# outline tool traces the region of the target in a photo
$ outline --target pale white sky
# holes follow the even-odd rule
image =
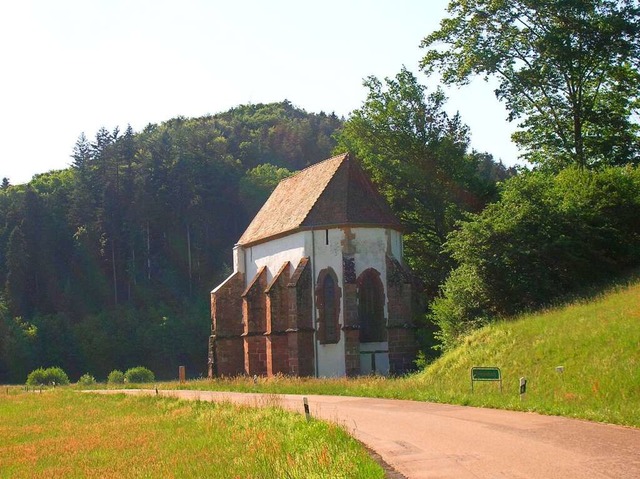
[[[325,112],[347,117],[367,96],[361,81],[367,76],[392,77],[405,65],[424,83],[433,87],[437,82],[420,72],[417,65],[424,52],[418,47],[422,38],[435,29],[444,15],[447,0],[329,0],[310,2],[299,0],[0,0],[0,178],[8,177],[13,185],[26,182],[35,174],[68,167],[74,143],[82,131],[91,139],[100,127],[124,129],[129,122],[137,132],[149,123],[158,123],[179,115],[193,117],[221,112],[239,104],[272,102],[286,99],[309,112]],[[509,137],[515,126],[506,122],[506,111],[495,98],[491,86],[479,80],[466,87],[447,89],[449,112],[460,111],[463,121],[471,128],[473,148],[493,154],[510,166],[517,161],[517,151]]]

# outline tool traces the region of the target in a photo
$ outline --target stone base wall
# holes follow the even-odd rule
[[[415,277],[395,259],[387,256],[387,300],[388,316],[387,330],[389,350],[389,365],[391,374],[402,374],[416,369],[414,362],[418,351],[418,346],[415,336],[415,326],[413,315],[421,309],[418,301],[420,288]]]
[[[276,374],[290,374],[289,369],[288,338],[286,334],[279,333],[281,334],[269,334],[266,338],[267,375],[272,376]]]
[[[315,376],[314,347],[314,331],[310,329],[306,330],[291,330],[287,331],[288,354],[288,374],[295,376]]]
[[[311,269],[308,258],[302,258],[291,274],[288,262],[268,285],[265,268],[261,269],[245,290],[243,274],[235,273],[211,294],[212,318],[212,335],[209,341],[209,376],[266,375],[284,374],[298,376],[314,376],[316,367],[314,343],[316,333],[313,327]],[[401,374],[414,369],[414,362],[418,350],[413,319],[418,288],[409,272],[395,260],[387,257],[387,333],[390,374]],[[342,332],[344,340],[345,370],[347,377],[361,374],[360,353],[360,335],[355,282],[343,283],[343,319]],[[346,260],[346,267],[352,264]]]
[[[414,361],[418,351],[418,344],[415,337],[415,330],[412,328],[388,328],[389,360],[390,373],[397,375],[411,371],[415,369]]]
[[[261,334],[259,335],[244,335],[244,372],[248,375],[252,376],[255,375],[262,376],[267,374],[267,338]]]
[[[244,374],[244,355],[243,338],[239,336],[227,338],[215,338],[215,356],[212,369],[215,376],[220,377],[232,377]]]
[[[314,333],[312,326],[311,270],[308,258],[302,258],[291,276],[288,262],[283,266],[271,283],[267,285],[267,273],[265,267],[261,268],[245,290],[243,274],[235,273],[211,293],[212,334],[209,340],[209,376],[266,375],[283,374],[301,376],[315,376]]]
[[[218,376],[235,376],[244,372],[244,365],[243,342],[240,336],[244,330],[242,318],[242,296],[244,288],[244,275],[236,272],[227,279],[211,293],[211,314],[212,334],[209,339],[208,370],[209,377]]]

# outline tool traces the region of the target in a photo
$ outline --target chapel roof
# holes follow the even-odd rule
[[[240,238],[238,244],[245,247],[299,231],[319,227],[327,228],[342,226],[374,226],[402,230],[401,224],[385,200],[378,192],[356,161],[347,153],[330,158],[309,167],[281,181]]]

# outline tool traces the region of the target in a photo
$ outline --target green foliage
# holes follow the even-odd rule
[[[430,362],[430,358],[426,355],[424,351],[420,350],[417,355],[416,359],[414,361],[415,366],[418,371],[424,370],[428,365]]]
[[[38,337],[38,331],[36,326],[23,320],[21,317],[12,318],[4,302],[0,299],[0,383],[20,384],[29,371],[33,369],[36,365],[34,359],[34,344]]]
[[[239,187],[239,193],[245,207],[250,215],[255,215],[281,180],[291,175],[292,171],[266,163],[257,166],[247,171],[244,177],[240,180]]]
[[[137,367],[129,368],[124,374],[126,382],[131,383],[149,383],[154,381],[155,377],[153,372],[145,367],[139,366]]]
[[[640,103],[640,73],[637,68],[640,51],[640,10],[636,1],[598,0],[554,0],[543,2],[532,0],[450,1],[448,9],[450,16],[441,21],[440,29],[427,36],[421,45],[428,50],[422,61],[422,67],[428,74],[439,70],[445,83],[467,84],[472,76],[496,77],[499,84],[494,94],[506,105],[510,120],[523,119],[512,139],[525,151],[523,156],[533,163],[557,170],[569,165],[584,167],[596,164],[617,165],[640,162],[639,126],[636,117]]]
[[[370,90],[362,107],[354,111],[338,138],[339,150],[354,153],[407,229],[405,240],[405,254],[408,262],[422,278],[429,293],[434,294],[451,266],[447,256],[441,254],[442,244],[464,211],[479,211],[491,196],[491,186],[497,173],[487,166],[487,162],[499,167],[488,156],[476,153],[468,154],[469,132],[458,116],[450,117],[444,110],[446,98],[441,89],[428,93],[412,73],[403,68],[393,79],[387,78],[382,82],[374,77],[368,78],[363,85]],[[485,175],[479,174],[480,164],[485,167]]]
[[[95,377],[88,373],[85,373],[79,378],[78,383],[79,385],[86,386],[91,386],[96,384],[96,382]]]
[[[556,176],[539,171],[520,175],[506,182],[499,202],[490,205],[481,213],[473,216],[448,238],[446,248],[459,265],[451,274],[442,287],[442,296],[432,304],[433,319],[440,327],[440,338],[444,347],[449,348],[472,329],[493,319],[544,306],[562,296],[611,278],[640,263],[640,167],[611,168],[591,173],[568,168]]]
[[[118,370],[114,370],[109,373],[109,374],[107,378],[107,383],[110,384],[124,384],[125,380],[125,375],[122,371]]]
[[[66,373],[60,367],[51,367],[46,369],[40,368],[32,371],[27,378],[26,384],[31,386],[50,385],[60,386],[69,384],[69,379]]]
[[[456,345],[458,340],[488,322],[491,318],[490,312],[488,311],[486,293],[475,269],[472,265],[464,264],[453,270],[442,287],[442,296],[436,298],[431,305],[431,319],[439,328],[435,335],[438,342],[434,347],[440,349],[447,350]]]

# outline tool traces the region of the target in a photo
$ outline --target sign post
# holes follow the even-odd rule
[[[502,393],[502,378],[500,368],[496,367],[471,367],[471,387],[472,393],[474,390],[474,381],[500,381],[500,390]]]

